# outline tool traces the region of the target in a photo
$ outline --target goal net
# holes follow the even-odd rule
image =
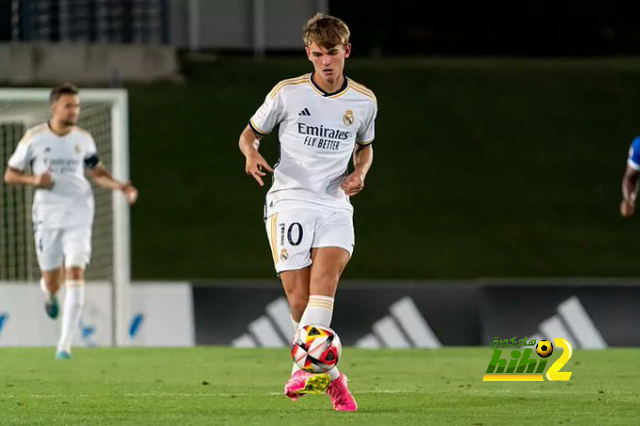
[[[126,325],[130,279],[130,256],[129,211],[123,196],[112,191],[94,186],[95,214],[92,237],[92,253],[91,262],[85,274],[87,281],[109,282],[112,286],[113,328],[113,344],[122,345],[127,341]],[[2,184],[0,188],[0,282],[37,282],[40,277],[33,238],[31,208],[33,188],[24,186],[9,186]],[[119,180],[128,180],[128,140],[127,95],[125,90],[95,89],[86,89],[80,91],[81,111],[79,126],[90,132],[95,140],[100,160]],[[0,94],[0,162],[3,174],[9,159],[26,130],[33,126],[47,121],[50,117],[48,99],[49,91],[45,89],[1,89]]]

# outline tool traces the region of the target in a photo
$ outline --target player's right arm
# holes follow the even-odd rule
[[[255,133],[251,126],[247,125],[240,136],[239,145],[241,151],[245,156],[246,161],[245,168],[246,173],[254,177],[260,186],[265,186],[262,177],[266,176],[265,170],[270,172],[274,172],[262,155],[258,152],[259,141],[262,137],[262,135]]]
[[[50,172],[46,172],[40,175],[33,175],[25,173],[26,166],[30,163],[33,157],[30,142],[31,137],[29,131],[27,132],[19,143],[15,151],[9,160],[7,169],[4,175],[4,182],[9,185],[30,185],[42,189],[49,189],[53,187],[54,183]]]
[[[52,188],[54,184],[50,171],[40,175],[35,175],[27,174],[23,171],[8,166],[4,176],[4,182],[9,185],[29,185],[41,189],[48,189]]]
[[[274,88],[266,97],[264,102],[252,117],[240,137],[239,146],[246,159],[245,172],[249,175],[253,176],[260,186],[265,186],[262,177],[266,176],[265,171],[273,172],[273,170],[258,150],[260,143],[260,139],[271,132],[277,124],[283,121],[285,115],[282,98],[282,84],[278,84]]]
[[[638,179],[640,175],[640,135],[634,139],[634,140],[631,146],[625,172],[622,183],[622,191],[623,199],[620,206],[620,212],[623,217],[628,217],[632,216],[635,210],[635,204],[638,191]]]

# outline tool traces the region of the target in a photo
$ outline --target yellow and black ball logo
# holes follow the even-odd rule
[[[543,358],[547,358],[552,354],[553,350],[553,346],[551,342],[547,340],[542,340],[536,344],[536,352],[539,356]]]

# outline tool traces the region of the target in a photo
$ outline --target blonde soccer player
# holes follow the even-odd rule
[[[10,159],[4,178],[6,184],[34,186],[35,190],[32,212],[37,258],[42,275],[40,285],[45,295],[45,310],[52,319],[58,318],[59,312],[58,293],[64,280],[66,292],[62,314],[62,328],[56,352],[57,359],[71,359],[71,344],[80,319],[84,302],[84,271],[90,261],[92,224],[94,216],[94,200],[92,188],[85,175],[89,175],[98,186],[123,192],[129,204],[135,203],[138,192],[129,182],[123,183],[114,179],[99,160],[95,143],[90,133],[77,126],[80,113],[80,101],[77,88],[73,84],[66,83],[55,86],[50,93],[51,120],[27,130]]]
[[[335,17],[318,14],[305,24],[303,39],[308,60],[313,64],[313,73],[282,81],[275,85],[240,136],[239,146],[246,159],[245,171],[262,186],[266,172],[273,172],[273,183],[266,197],[265,223],[274,263],[288,300],[294,329],[311,324],[330,326],[335,296],[340,277],[351,257],[355,244],[352,207],[349,198],[358,194],[364,188],[366,176],[372,164],[374,131],[377,108],[376,98],[371,90],[344,75],[345,60],[351,55],[350,34],[347,24]],[[285,387],[285,395],[294,400],[308,393],[327,392],[336,411],[356,411],[358,405],[349,390],[346,376],[335,367],[326,374],[309,374],[294,366],[291,377]],[[260,139],[271,132],[279,124],[280,159],[273,169],[258,151]],[[348,173],[351,158],[354,171]]]

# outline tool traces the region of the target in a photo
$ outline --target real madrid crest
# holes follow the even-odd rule
[[[289,256],[288,251],[286,248],[282,248],[280,255],[280,259],[283,261],[285,261],[287,260]]]
[[[350,109],[348,109],[343,117],[343,120],[344,124],[348,125],[352,125],[354,122],[355,121],[353,111]]]
[[[79,154],[81,152],[81,148],[80,148],[79,144],[76,144],[74,148],[74,151]]]

